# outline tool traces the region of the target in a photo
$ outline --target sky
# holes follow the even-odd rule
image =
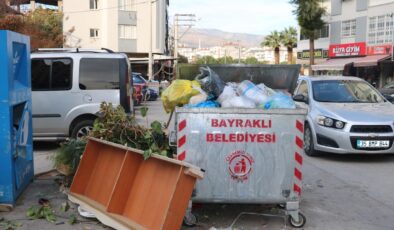
[[[196,28],[202,28],[217,29],[229,32],[249,33],[252,34],[266,35],[275,30],[279,31],[289,26],[296,26],[297,24],[295,17],[292,12],[293,6],[289,4],[289,0],[170,0],[170,8],[169,6],[171,25],[173,22],[173,15],[177,13],[180,14],[195,14],[199,20],[196,23]]]

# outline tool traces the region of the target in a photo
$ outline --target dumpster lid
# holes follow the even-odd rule
[[[249,80],[256,84],[262,83],[273,89],[285,90],[292,93],[296,87],[300,69],[300,65],[252,65],[240,64],[218,65],[183,64],[178,64],[177,69],[177,78],[180,79],[193,80],[199,73],[199,67],[210,67],[213,71],[217,73],[224,82],[241,82],[244,80]]]

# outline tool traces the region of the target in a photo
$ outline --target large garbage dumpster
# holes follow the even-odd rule
[[[305,222],[305,218],[299,211],[299,203],[302,189],[303,137],[305,115],[307,111],[301,108],[291,109],[273,109],[269,110],[257,109],[221,108],[177,108],[175,114],[177,137],[177,159],[193,164],[206,170],[204,180],[197,182],[193,201],[202,202],[231,203],[284,204],[291,223],[294,227],[301,227]],[[281,66],[259,65],[247,66],[235,65],[227,66],[209,66],[225,81],[240,82],[247,79],[256,83],[263,83],[270,87],[289,91],[293,91],[298,78],[299,65]],[[186,70],[178,70],[179,77],[185,79],[192,79],[196,74],[197,66],[185,66]]]
[[[12,206],[19,195],[32,179],[34,174],[33,169],[32,134],[31,109],[31,90],[30,67],[30,42],[29,37],[9,31],[0,30],[0,134],[0,204]]]

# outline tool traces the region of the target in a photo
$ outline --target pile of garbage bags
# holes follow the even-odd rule
[[[276,91],[262,84],[256,85],[249,80],[245,80],[239,83],[232,82],[226,83],[213,71],[208,67],[201,67],[200,72],[193,81],[185,80],[175,80],[162,94],[161,98],[166,112],[170,112],[174,110],[176,106],[182,106],[188,108],[215,108],[219,107],[226,108],[251,108],[272,109],[283,108],[292,109],[296,108],[295,104],[290,96],[280,91]]]

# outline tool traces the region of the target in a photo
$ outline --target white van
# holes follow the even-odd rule
[[[131,96],[129,78],[131,71],[127,56],[124,54],[107,51],[98,51],[66,50],[60,49],[58,50],[51,50],[39,51],[31,54],[32,99],[33,123],[33,136],[34,140],[39,140],[52,141],[63,140],[69,137],[78,138],[85,135],[92,129],[93,123],[97,116],[101,102],[105,101],[116,105],[122,105],[126,112],[130,113],[133,107]]]

